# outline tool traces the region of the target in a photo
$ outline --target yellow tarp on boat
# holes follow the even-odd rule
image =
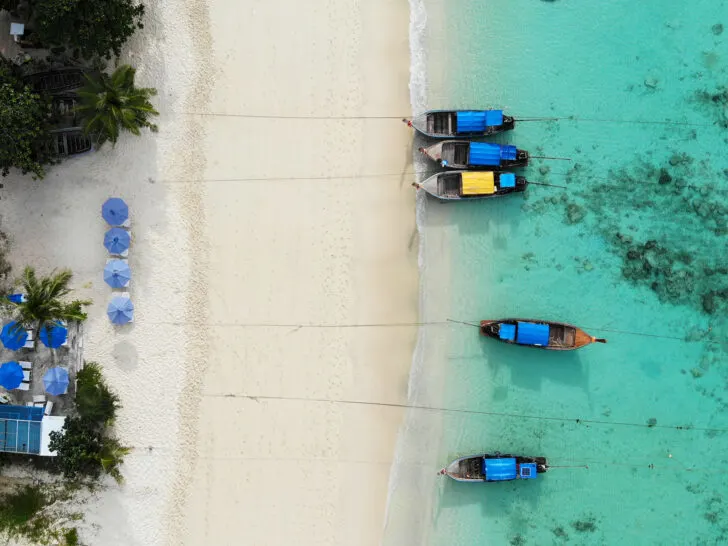
[[[494,172],[473,172],[471,173],[462,173],[462,195],[486,195],[495,193],[494,176]]]

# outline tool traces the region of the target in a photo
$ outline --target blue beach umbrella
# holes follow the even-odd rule
[[[15,351],[24,347],[28,337],[27,331],[21,326],[17,322],[13,321],[5,325],[0,333],[0,340],[7,349]]]
[[[104,239],[104,245],[111,254],[121,254],[129,248],[130,242],[130,235],[126,230],[116,227],[107,230]]]
[[[44,374],[43,381],[46,392],[52,395],[61,395],[66,393],[69,385],[69,376],[67,370],[59,367],[52,367]]]
[[[102,206],[102,216],[107,223],[113,226],[118,226],[123,224],[129,217],[129,209],[127,204],[120,198],[109,198]]]
[[[57,322],[49,326],[47,323],[40,329],[39,338],[48,348],[56,348],[61,347],[67,338],[68,332],[67,328],[61,322]]]
[[[107,314],[112,323],[117,324],[125,324],[131,321],[133,317],[134,306],[130,298],[117,296],[112,299],[107,308]]]
[[[9,390],[18,388],[23,380],[23,370],[19,363],[15,361],[11,361],[2,364],[0,367],[0,385]]]
[[[106,265],[104,269],[104,279],[107,284],[113,288],[122,288],[128,285],[131,279],[131,272],[128,263],[123,260],[111,260]]]

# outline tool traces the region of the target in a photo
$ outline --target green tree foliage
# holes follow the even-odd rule
[[[98,426],[96,422],[84,417],[66,417],[62,432],[54,431],[50,433],[49,449],[56,452],[56,460],[65,477],[71,479],[87,478],[96,479],[103,473],[108,474],[119,483],[123,483],[120,467],[124,458],[132,449],[122,446],[116,438],[106,435],[103,428]]]
[[[93,421],[79,417],[73,417],[67,416],[62,431],[50,432],[49,450],[56,452],[56,460],[66,478],[75,479],[83,477],[98,478],[103,470],[99,460],[103,445],[103,438],[102,433]]]
[[[75,401],[77,411],[81,417],[103,425],[110,425],[113,421],[116,411],[120,406],[118,395],[112,392],[104,380],[101,372],[101,368],[97,363],[89,362],[77,373],[77,387]]]
[[[37,34],[40,41],[49,46],[66,46],[71,49],[74,56],[90,59],[96,56],[110,59],[112,54],[118,57],[121,52],[121,47],[137,28],[144,28],[141,22],[145,9],[143,4],[138,4],[132,0],[33,0],[34,13],[37,21]]]
[[[40,331],[43,326],[52,324],[58,321],[68,322],[85,320],[87,316],[82,307],[90,305],[91,301],[83,300],[74,300],[66,303],[65,298],[73,291],[68,286],[72,277],[71,270],[53,271],[49,276],[38,278],[33,267],[26,267],[20,280],[27,301],[20,303],[13,303],[15,319],[20,325]]]
[[[159,114],[148,99],[157,94],[156,88],[136,88],[134,84],[135,69],[128,65],[121,65],[111,75],[101,73],[95,76],[86,76],[87,82],[83,89],[78,92],[81,104],[76,108],[83,121],[83,127],[86,134],[94,134],[97,138],[97,145],[100,146],[108,140],[115,144],[122,129],[138,136],[142,128],[148,128],[155,133],[159,128],[149,120]]]
[[[24,174],[29,172],[41,179],[44,175],[43,165],[53,163],[54,158],[48,145],[50,139],[48,121],[51,108],[49,102],[14,78],[4,66],[0,66],[0,168],[2,175],[6,176],[11,168],[20,169]]]

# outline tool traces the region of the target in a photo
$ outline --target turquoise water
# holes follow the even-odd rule
[[[445,316],[468,321],[509,316],[549,318],[578,324],[610,342],[563,354],[507,346],[479,337],[476,329],[463,325],[423,327],[409,390],[413,404],[468,410],[463,412],[411,410],[401,436],[392,482],[384,544],[388,545],[555,544],[728,544],[728,357],[728,152],[728,28],[728,6],[722,0],[661,0],[590,2],[571,0],[423,0],[428,19],[419,34],[427,63],[426,93],[413,89],[413,100],[426,97],[427,108],[504,106],[515,117],[548,116],[577,119],[522,124],[502,139],[539,155],[571,157],[573,162],[539,161],[523,171],[532,180],[568,186],[566,190],[532,186],[527,195],[487,202],[444,205],[419,197],[420,214],[423,321],[441,321]],[[547,456],[553,465],[586,465],[590,468],[554,469],[536,482],[480,485],[460,484],[434,476],[439,467],[461,455],[497,450]]]

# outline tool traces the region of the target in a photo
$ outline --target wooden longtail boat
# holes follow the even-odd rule
[[[517,192],[523,192],[526,188],[528,183],[525,177],[517,176],[511,173],[484,171],[451,171],[436,174],[419,184],[413,183],[416,188],[424,190],[429,194],[439,199],[447,201],[482,199],[491,198]]]
[[[23,81],[33,87],[36,92],[42,93],[44,92],[52,95],[59,93],[68,93],[83,87],[86,81],[84,75],[91,72],[83,68],[70,67],[29,74],[23,77]]]
[[[527,166],[529,159],[529,153],[523,150],[519,150],[515,146],[490,143],[474,142],[462,140],[447,140],[425,148],[420,148],[419,151],[445,168],[461,170],[500,170],[505,168]]]
[[[485,482],[508,481],[519,479],[536,479],[538,474],[547,472],[548,468],[547,459],[543,457],[530,457],[496,453],[492,454],[481,454],[463,457],[455,460],[440,471],[440,475],[446,475],[459,482]]]
[[[515,125],[515,118],[508,116],[504,116],[502,110],[431,110],[418,115],[411,120],[403,119],[406,124],[426,136],[433,138],[476,138],[495,134],[514,129]]]
[[[47,145],[52,153],[58,156],[63,157],[84,153],[93,150],[93,142],[91,137],[84,134],[82,128],[78,127],[73,127],[69,128],[50,130],[51,135]]]
[[[497,320],[485,320],[480,322],[480,330],[483,335],[506,343],[559,351],[574,350],[593,343],[607,343],[606,339],[593,337],[580,328],[566,323],[512,318]]]

